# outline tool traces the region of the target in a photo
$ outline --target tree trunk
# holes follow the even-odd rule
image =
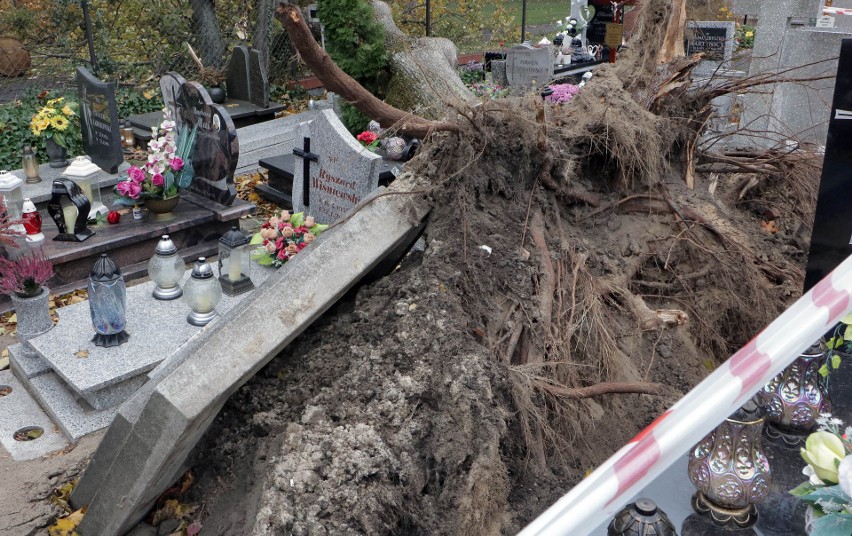
[[[274,0],[258,0],[256,6],[257,15],[255,28],[252,39],[252,48],[259,51],[260,57],[261,69],[265,72],[269,73],[269,51],[271,38],[270,38],[272,18],[272,14],[274,10]]]
[[[224,61],[225,47],[215,12],[213,0],[190,0],[192,11],[192,20],[194,33],[197,40],[196,47],[205,67],[214,68],[222,68]]]

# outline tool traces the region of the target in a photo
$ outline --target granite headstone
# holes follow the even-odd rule
[[[702,63],[710,63],[717,67],[723,63],[730,62],[733,54],[736,23],[720,21],[689,21],[685,33],[687,56],[698,53],[703,53]]]
[[[212,103],[205,89],[197,82],[184,82],[178,92],[174,116],[182,128],[197,128],[195,144],[191,158],[195,176],[190,186],[189,190],[222,204],[230,206],[236,198],[234,176],[239,154],[239,146],[236,129],[230,117],[222,106]]]
[[[160,77],[160,86],[163,99],[166,109],[170,111],[171,116],[175,121],[178,127],[182,126],[182,117],[177,114],[178,102],[181,88],[186,82],[182,76],[174,72],[168,72]]]
[[[267,74],[262,67],[260,52],[253,49],[250,51],[249,66],[249,80],[250,102],[257,106],[265,108],[269,107],[269,84]]]
[[[378,186],[381,157],[362,146],[347,130],[332,110],[325,109],[310,122],[301,125],[296,140],[292,201],[295,212],[305,211],[320,223],[333,223],[339,219]]]
[[[821,177],[807,265],[803,293],[807,291],[827,275],[852,253],[852,216],[846,196],[852,184],[849,171],[852,167],[852,146],[848,143],[852,135],[852,39],[843,39],[841,47]]]
[[[226,78],[227,94],[229,99],[233,99],[247,101],[251,99],[249,75],[249,51],[247,47],[243,46],[236,46],[233,50],[226,72]]]
[[[81,129],[83,140],[83,149],[95,164],[108,173],[117,173],[118,167],[124,160],[120,136],[114,84],[101,82],[86,69],[78,66],[76,76],[80,108]]]
[[[523,44],[514,46],[507,51],[506,69],[508,82],[510,86],[529,88],[533,86],[539,86],[548,82],[553,76],[553,61],[550,48],[536,48]]]

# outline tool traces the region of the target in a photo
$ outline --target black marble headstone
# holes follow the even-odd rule
[[[227,96],[230,99],[249,101],[251,97],[249,77],[249,51],[247,47],[243,46],[236,46],[233,50],[232,55],[227,68],[226,75]]]
[[[725,47],[727,39],[727,30],[724,28],[705,27],[700,25],[687,30],[687,57],[697,53],[704,53],[703,59],[715,61],[725,61]]]
[[[615,21],[613,8],[611,4],[603,5],[595,3],[595,13],[591,20],[588,24],[586,37],[588,42],[594,44],[604,44],[605,40],[607,23],[611,23]]]
[[[234,176],[239,154],[239,148],[236,129],[230,117],[222,106],[212,103],[205,89],[197,82],[186,82],[181,86],[176,102],[176,114],[184,128],[198,127],[191,159],[195,174],[189,190],[204,196],[224,205],[231,205],[236,197],[234,182]]]
[[[852,253],[852,215],[848,199],[848,194],[852,185],[852,145],[849,141],[852,137],[852,39],[844,39],[842,43],[836,79],[822,172],[806,272],[804,290],[806,292],[828,274]]]
[[[174,72],[168,72],[160,77],[160,87],[165,106],[170,112],[178,127],[182,126],[181,122],[182,118],[177,113],[177,102],[180,94],[181,88],[186,82],[182,76]]]
[[[78,66],[76,76],[80,108],[81,129],[83,140],[83,149],[95,164],[108,173],[117,173],[118,167],[124,160],[124,155],[121,145],[120,125],[118,119],[114,84],[101,82],[86,69]]]
[[[269,85],[267,73],[263,70],[259,51],[252,49],[250,52],[249,72],[250,92],[250,102],[257,106],[265,108],[269,107]]]

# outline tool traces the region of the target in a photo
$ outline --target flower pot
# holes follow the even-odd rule
[[[174,218],[174,214],[172,212],[178,204],[179,200],[179,196],[175,196],[168,199],[146,199],[144,205],[147,210],[154,215],[154,219],[158,221],[167,221]]]
[[[47,153],[49,157],[49,166],[52,168],[62,168],[69,165],[67,158],[67,149],[61,146],[52,139],[48,137],[45,141]]]
[[[226,98],[226,94],[224,89],[219,86],[213,86],[206,89],[208,93],[212,102],[216,104],[220,104],[224,102]]]
[[[831,404],[828,394],[828,381],[818,371],[828,361],[829,353],[814,345],[803,353],[790,365],[770,381],[756,396],[756,401],[764,410],[768,425],[765,432],[772,440],[780,437],[789,444],[794,445],[804,441],[809,433],[817,427],[816,421],[820,413],[831,413]]]
[[[49,331],[53,326],[49,308],[49,292],[47,288],[41,287],[35,296],[25,297],[14,294],[10,295],[17,318],[17,336],[19,340],[23,342]]]

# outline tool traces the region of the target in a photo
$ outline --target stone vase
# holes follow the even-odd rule
[[[67,158],[67,149],[61,146],[52,139],[49,138],[45,140],[46,149],[49,159],[49,166],[52,168],[63,168],[69,165]]]
[[[180,197],[176,196],[168,199],[146,199],[144,204],[147,210],[154,215],[154,219],[158,221],[166,221],[174,218],[174,214],[172,212],[178,204]]]
[[[775,377],[757,393],[755,400],[764,410],[768,426],[765,431],[770,438],[782,437],[788,444],[796,444],[804,440],[817,426],[816,420],[820,413],[831,413],[831,404],[828,394],[828,380],[819,373],[820,368],[829,360],[829,353],[815,345],[804,352],[790,365]]]
[[[10,295],[17,318],[17,337],[21,342],[25,342],[50,330],[53,326],[49,308],[49,291],[46,287],[42,287],[40,293],[31,297],[24,297],[14,294]]]
[[[693,497],[693,508],[717,525],[744,528],[753,525],[757,520],[756,504],[764,499],[769,492],[771,483],[771,471],[761,445],[761,436],[764,419],[757,416],[757,407],[750,402],[744,410],[739,411],[727,419],[701,441],[689,454],[688,471],[690,479],[699,492]]]

